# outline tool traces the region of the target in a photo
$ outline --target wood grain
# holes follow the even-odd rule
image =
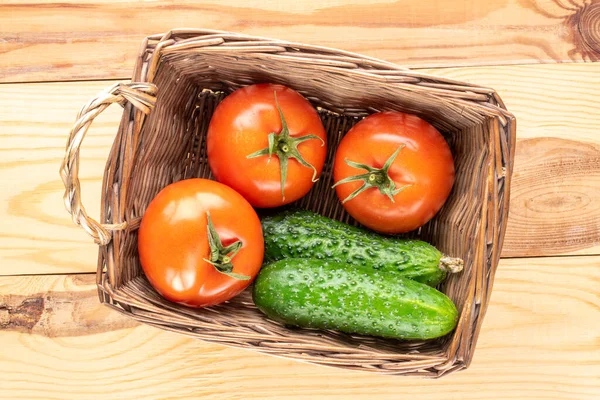
[[[600,254],[600,138],[598,134],[600,126],[600,103],[594,99],[600,88],[600,62],[588,65],[535,65],[512,67],[436,69],[428,72],[451,78],[489,86],[497,90],[517,119],[517,143],[508,227],[502,253],[502,257],[539,256],[557,254]]]
[[[98,304],[92,275],[61,276],[0,277],[0,339],[4,348],[0,354],[0,393],[7,398],[82,399],[102,397],[115,398],[161,398],[302,399],[310,397],[347,399],[398,398],[399,394],[412,399],[447,399],[597,399],[600,394],[600,298],[596,295],[600,276],[600,256],[568,257],[501,260],[490,305],[481,333],[473,364],[467,371],[436,381],[381,376],[373,374],[343,371],[276,358],[244,350],[230,349],[133,323]]]
[[[498,0],[494,1],[462,0],[407,0],[401,1],[379,0],[314,0],[290,2],[274,2],[247,0],[235,0],[224,3],[218,0],[133,2],[114,0],[96,0],[82,4],[73,0],[35,2],[9,0],[0,6],[0,82],[126,78],[131,76],[134,60],[143,38],[148,35],[183,27],[196,27],[227,30],[339,48],[362,53],[409,66],[440,66],[591,61],[600,59],[600,0]]]
[[[64,155],[67,135],[81,106],[110,83],[105,81],[92,83],[0,85],[0,183],[0,221],[0,274],[22,274],[86,272],[93,271],[98,249],[88,236],[74,226],[65,210],[63,199],[64,187],[59,175],[59,167]],[[119,106],[112,106],[96,119],[83,147],[81,173],[84,203],[93,215],[98,216],[100,208],[100,191],[102,176],[108,153],[116,132],[122,110]]]
[[[524,254],[531,256],[571,252],[582,253],[597,252],[600,244],[600,146],[596,144],[565,139],[547,138],[537,138],[520,141],[515,163],[521,167],[514,173],[510,215],[503,256],[518,256]]]
[[[496,87],[518,120],[518,141],[512,204],[503,255],[509,257],[560,254],[599,254],[600,197],[598,193],[600,139],[597,134],[600,129],[600,104],[595,100],[600,88],[600,63],[533,66],[476,67],[432,70],[436,74]],[[58,173],[68,132],[81,105],[98,92],[114,82],[88,82],[82,83],[10,84],[0,85],[0,218],[0,275],[22,274],[90,272],[95,270],[97,248],[83,231],[72,224],[62,204],[63,188]],[[92,216],[98,216],[101,174],[116,130],[121,109],[114,105],[97,119],[83,145],[81,170],[83,201]],[[546,179],[539,179],[540,173],[547,170],[553,175]]]

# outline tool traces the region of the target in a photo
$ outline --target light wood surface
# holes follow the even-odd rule
[[[117,0],[96,0],[80,4],[76,0],[32,2],[9,0],[0,6],[0,82],[113,78],[125,78],[131,76],[134,59],[142,39],[149,34],[159,33],[181,27],[197,27],[226,30],[339,48],[369,55],[410,66],[443,66],[570,61],[580,62],[600,59],[600,0],[500,0],[490,1],[468,0],[309,0],[289,2],[278,1],[234,0],[224,2],[219,0],[130,2]]]
[[[600,299],[597,291],[600,280],[600,265],[596,257],[566,257],[501,260],[491,301],[481,333],[475,357],[469,370],[436,381],[343,371],[301,363],[211,344],[134,323],[98,304],[92,275],[21,277],[0,277],[0,335],[4,349],[0,354],[0,393],[7,398],[48,399],[113,397],[117,392],[121,398],[149,398],[303,399],[311,397],[349,399],[397,398],[424,399],[597,399],[600,392],[600,348],[597,341],[600,328]]]
[[[600,0],[339,0],[273,1],[251,0],[148,1],[98,0],[87,1],[9,0],[0,3],[0,399],[186,398],[223,399],[512,399],[600,399],[600,104]],[[117,79],[128,79],[143,36],[179,27],[199,27],[227,30],[346,49],[414,67],[427,68],[423,71],[495,88],[517,118],[517,145],[508,228],[502,258],[471,368],[437,381],[382,376],[321,367],[201,342],[134,322],[99,304],[93,277],[98,249],[81,229],[72,225],[62,203],[62,185],[58,173],[68,132],[81,105]],[[98,215],[101,176],[122,110],[114,105],[97,118],[83,146],[81,170],[84,203],[91,215]]]
[[[600,91],[600,62],[591,64],[506,66],[498,67],[433,69],[428,72],[460,80],[467,81],[494,88],[517,118],[517,141],[508,226],[502,253],[502,257],[518,257],[560,254],[600,254],[600,103],[597,98]]]
[[[518,140],[511,208],[503,255],[509,257],[560,254],[600,254],[600,135],[600,102],[595,100],[600,90],[600,63],[533,66],[477,67],[427,70],[429,72],[496,88],[518,119]],[[97,248],[85,233],[71,223],[62,203],[63,187],[57,170],[63,156],[66,136],[81,105],[113,81],[94,82],[21,84],[0,85],[0,179],[0,202],[5,206],[0,209],[0,275],[50,273],[95,272]],[[113,106],[96,119],[83,145],[81,171],[84,204],[91,216],[98,216],[102,172],[120,117],[121,107]]]

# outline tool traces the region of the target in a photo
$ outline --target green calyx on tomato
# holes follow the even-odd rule
[[[373,167],[365,164],[357,163],[347,159],[343,160],[350,166],[359,169],[363,169],[367,171],[366,173],[351,176],[341,180],[334,184],[332,188],[345,183],[356,181],[363,181],[362,185],[343,200],[342,204],[354,198],[364,191],[373,187],[378,188],[381,194],[388,196],[392,203],[394,203],[394,196],[411,185],[409,184],[397,188],[395,183],[390,177],[388,172],[390,167],[401,150],[406,145],[402,144],[398,148],[387,160],[382,168]]]
[[[243,246],[242,242],[238,240],[231,244],[225,247],[222,243],[220,237],[215,228],[212,222],[209,211],[207,211],[207,220],[208,240],[210,248],[210,259],[203,259],[208,263],[214,266],[217,271],[238,280],[249,280],[250,276],[239,274],[233,272],[233,265],[231,261]]]
[[[318,173],[316,168],[305,160],[297,148],[299,144],[305,141],[313,139],[317,139],[321,141],[323,147],[325,144],[324,140],[317,135],[311,134],[299,137],[290,137],[289,130],[285,118],[277,100],[276,92],[274,92],[276,107],[280,116],[282,128],[279,134],[272,132],[268,135],[268,147],[255,152],[248,155],[247,158],[253,158],[268,155],[270,160],[273,155],[278,156],[280,163],[281,189],[282,198],[285,199],[284,187],[287,178],[288,160],[292,158],[296,159],[300,164],[313,170],[312,182],[316,182]]]

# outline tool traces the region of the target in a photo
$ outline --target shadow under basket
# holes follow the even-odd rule
[[[130,83],[115,85],[84,106],[71,133],[61,173],[66,186],[65,202],[73,217],[100,245],[97,279],[100,301],[132,318],[148,324],[212,342],[328,366],[389,374],[438,377],[469,366],[488,302],[505,230],[515,142],[515,121],[493,89],[423,74],[383,61],[338,50],[224,32],[203,30],[175,30],[145,39]],[[455,158],[456,179],[452,193],[441,211],[426,225],[409,235],[432,243],[447,255],[464,258],[464,271],[453,275],[439,288],[455,302],[460,314],[457,330],[443,338],[427,341],[405,341],[285,327],[269,320],[253,305],[250,289],[223,305],[196,310],[166,301],[155,292],[143,275],[137,252],[137,230],[144,211],[155,195],[170,183],[192,177],[211,178],[205,144],[207,128],[214,109],[226,95],[243,86],[262,82],[280,83],[301,92],[318,110],[328,135],[328,156],[321,178],[306,197],[293,204],[340,221],[355,223],[345,212],[332,188],[332,159],[343,135],[362,118],[377,111],[394,110],[415,114],[433,124],[446,137]],[[79,147],[93,118],[115,101],[124,106],[123,117],[105,169],[102,196],[101,224],[88,217],[81,202],[78,177]]]

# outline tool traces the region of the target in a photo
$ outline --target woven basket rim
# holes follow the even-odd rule
[[[326,55],[341,55],[350,59],[372,62],[374,67],[386,67],[369,71],[378,74],[389,74],[394,72],[417,79],[429,79],[443,83],[443,87],[431,87],[432,90],[455,88],[457,92],[471,91],[484,93],[492,97],[496,104],[488,104],[484,106],[490,110],[494,110],[496,115],[501,117],[503,125],[510,121],[515,122],[515,117],[507,108],[501,98],[493,88],[427,73],[414,71],[414,70],[391,62],[353,52],[325,46],[307,44],[261,36],[257,36],[229,31],[197,28],[177,28],[166,32],[147,36],[142,42],[132,78],[132,82],[153,83],[154,73],[160,59],[163,55],[162,52],[177,43],[175,39],[179,37],[186,37],[180,41],[188,43],[202,42],[215,37],[242,39],[246,41],[268,41],[275,45],[293,49],[298,49],[318,54],[322,52]],[[144,62],[144,55],[151,55],[149,71],[142,68]],[[352,68],[347,70],[352,73]],[[212,43],[213,46],[219,43]]]

